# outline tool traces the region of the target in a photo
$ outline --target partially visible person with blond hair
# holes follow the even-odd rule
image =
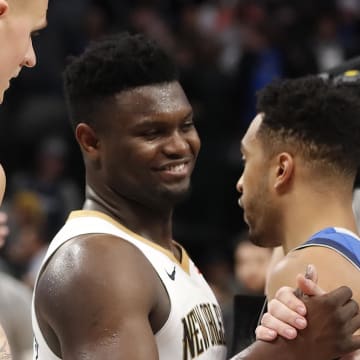
[[[5,91],[9,88],[11,79],[17,77],[23,67],[33,67],[36,63],[36,57],[32,43],[32,36],[39,30],[46,26],[46,17],[48,0],[27,1],[23,0],[0,0],[0,41],[1,45],[0,60],[1,71],[0,74],[0,104],[2,103]],[[0,332],[0,359],[6,359],[11,358],[9,346],[4,332],[1,327]],[[2,201],[5,189],[6,179],[4,171],[0,164],[0,202]],[[6,223],[6,214],[0,213],[0,238],[3,239],[6,234],[7,228],[3,224]]]

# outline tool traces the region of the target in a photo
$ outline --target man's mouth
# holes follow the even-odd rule
[[[160,167],[158,171],[161,175],[161,177],[168,181],[178,180],[189,176],[190,174],[190,162],[186,161],[188,162],[174,163],[170,163]]]
[[[187,164],[183,163],[181,164],[173,165],[169,165],[164,168],[165,171],[176,172],[180,172],[184,170],[186,165]]]

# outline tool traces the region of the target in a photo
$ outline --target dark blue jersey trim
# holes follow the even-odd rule
[[[354,249],[350,249],[337,241],[332,240],[328,238],[316,238],[309,239],[303,246],[312,245],[326,246],[334,249],[340,252],[341,253],[355,264],[360,268],[360,258],[359,260],[360,253],[359,254],[358,252],[358,257],[354,251],[356,250]],[[360,251],[360,241],[358,245],[358,250]],[[302,248],[303,247],[301,246],[298,248]]]

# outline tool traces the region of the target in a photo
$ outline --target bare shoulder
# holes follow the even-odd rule
[[[299,273],[305,273],[306,265],[300,261],[296,258],[291,257],[291,258],[287,255],[281,259],[273,266],[269,270],[267,277],[267,296],[270,300],[275,297],[277,290],[283,286],[287,286],[296,287],[296,275]]]
[[[12,359],[10,348],[7,337],[5,333],[3,328],[0,325],[0,360],[3,360]]]
[[[158,279],[153,268],[140,250],[128,242],[113,235],[93,234],[76,238],[66,243],[56,251],[40,277],[35,293],[36,305],[36,312],[40,311],[45,318],[49,318],[49,322],[60,323],[73,323],[76,313],[87,319],[91,318],[93,311],[101,312],[106,310],[109,315],[113,310],[113,314],[129,311],[131,307],[146,311],[152,306],[155,299],[155,290]],[[65,319],[68,313],[69,319]]]
[[[341,255],[334,250],[318,246],[312,246],[295,251],[290,253],[286,256],[274,267],[269,275],[268,287],[269,291],[269,297],[274,297],[277,289],[283,286],[296,286],[296,275],[300,273],[305,273],[307,264],[314,264],[317,269],[319,278],[318,283],[324,290],[329,291],[333,290],[339,286],[346,285],[352,288],[355,300],[360,301],[360,284],[358,280],[359,274],[359,270]]]
[[[47,343],[55,354],[64,359],[84,358],[111,359],[116,352],[121,359],[156,359],[157,350],[149,317],[159,300],[159,289],[162,285],[155,271],[143,254],[132,244],[115,236],[100,234],[94,234],[74,238],[57,250],[41,275],[35,291],[35,310],[40,327]],[[142,348],[138,346],[138,338],[142,338]]]

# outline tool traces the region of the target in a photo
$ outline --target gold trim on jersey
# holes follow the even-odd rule
[[[184,271],[189,274],[190,270],[189,256],[185,250],[181,245],[174,241],[173,240],[173,244],[181,251],[181,261],[179,261],[171,251],[157,244],[152,241],[147,239],[125,227],[110,216],[106,214],[99,211],[93,210],[77,210],[70,213],[68,220],[80,217],[95,217],[100,218],[112,224],[129,235],[163,253],[173,261],[180,265]]]

